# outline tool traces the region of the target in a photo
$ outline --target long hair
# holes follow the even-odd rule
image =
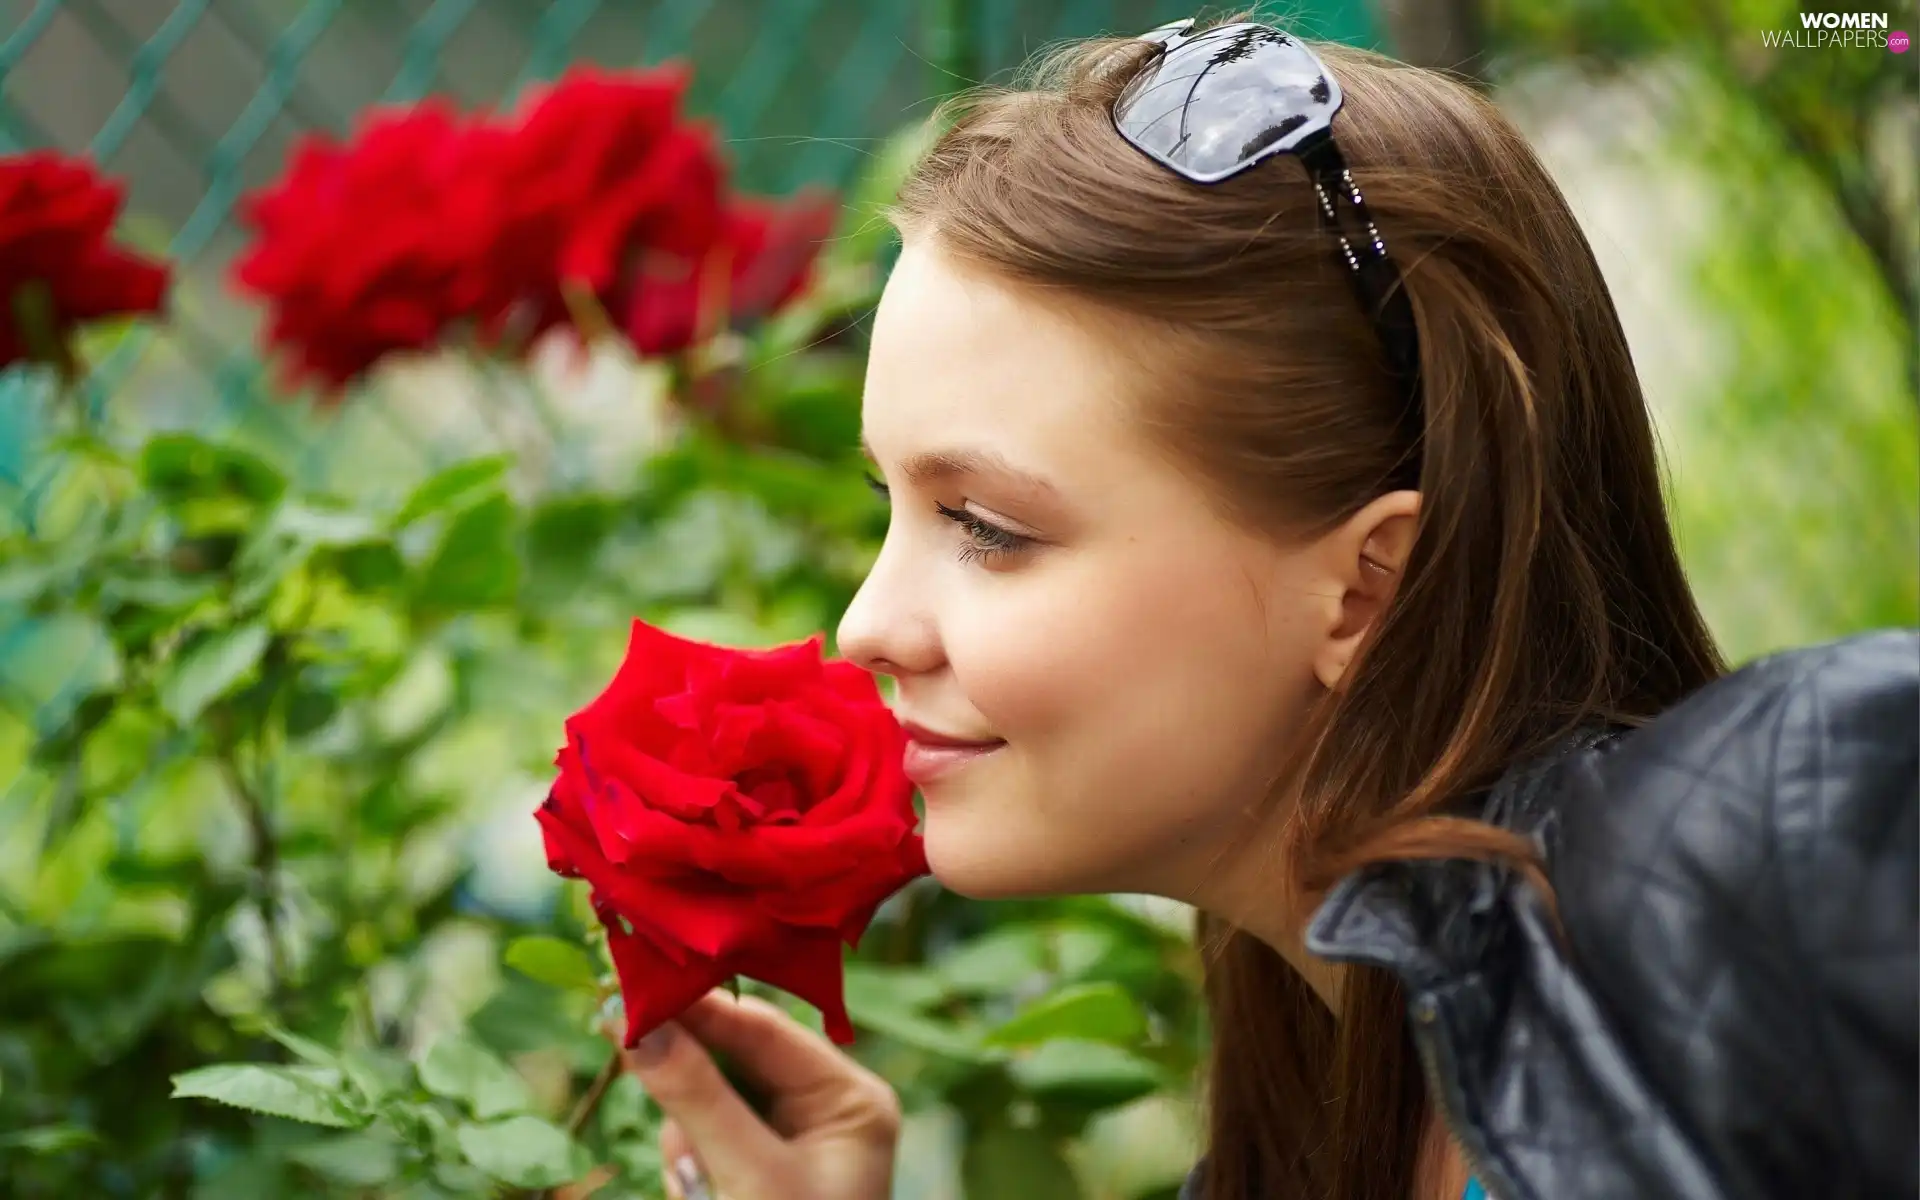
[[[1561,193],[1522,137],[1487,99],[1454,80],[1353,48],[1317,46],[1347,95],[1334,131],[1402,272],[1420,332],[1425,431],[1415,445],[1400,418],[1403,397],[1350,287],[1301,166],[1284,156],[1218,185],[1193,186],[1124,144],[1110,123],[1111,103],[1153,49],[1138,41],[1101,39],[1056,50],[1014,87],[981,89],[951,102],[944,131],[903,188],[892,217],[904,232],[1010,281],[1067,293],[1151,332],[1139,395],[1122,398],[1166,451],[1191,467],[1225,514],[1254,528],[1308,535],[1351,517],[1416,454],[1421,504],[1414,544],[1394,595],[1338,689],[1317,702],[1270,811],[1286,815],[1274,841],[1273,876],[1300,910],[1341,876],[1376,860],[1463,857],[1505,862],[1545,883],[1527,841],[1442,810],[1588,722],[1641,723],[1725,669],[1682,572],[1663,502],[1653,431],[1621,326],[1593,255]],[[1204,915],[1198,923],[1214,1043],[1206,1083],[1209,1200],[1252,1200],[1256,1194],[1351,1200],[1405,1200],[1429,1108],[1396,983],[1379,970],[1353,969],[1333,1013],[1275,951],[1251,935]]]

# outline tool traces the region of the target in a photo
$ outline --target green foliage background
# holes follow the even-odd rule
[[[887,240],[873,213],[918,145],[917,101],[1057,36],[1142,27],[1181,13],[1156,4],[371,4],[22,4],[0,26],[0,126],[17,143],[88,147],[134,182],[128,235],[185,260],[174,319],[161,329],[101,330],[85,349],[98,370],[75,396],[26,371],[0,377],[0,1196],[522,1196],[585,1177],[606,1197],[656,1194],[649,1101],[625,1079],[568,1135],[607,1051],[592,1029],[604,989],[581,893],[546,878],[530,814],[547,781],[559,723],[607,678],[635,614],[697,637],[760,645],[831,630],[876,549],[886,518],[851,459],[863,357],[861,324],[883,277]],[[1471,8],[1476,68],[1538,133],[1579,207],[1626,179],[1651,260],[1614,245],[1604,210],[1590,213],[1659,410],[1684,548],[1710,617],[1735,657],[1920,617],[1920,455],[1913,362],[1914,76],[1889,55],[1754,54],[1759,31],[1795,20],[1787,6],[1506,3]],[[701,364],[604,362],[538,378],[456,358],[390,374],[333,414],[292,402],[245,349],[249,319],[220,288],[234,190],[273,171],[292,129],[339,124],[361,103],[438,89],[488,103],[587,49],[610,63],[692,52],[698,108],[726,122],[747,184],[774,191],[815,179],[843,186],[848,208],[815,288],[798,308]],[[885,908],[848,971],[860,1055],[900,1087],[910,1115],[898,1196],[1167,1198],[1193,1155],[1192,1075],[1205,1044],[1194,955],[1178,912],[1108,896],[983,906],[921,881]],[[244,95],[195,91],[179,74],[217,25],[255,64]],[[1566,124],[1542,95],[1628,96],[1597,111],[1647,117],[1594,132],[1554,160]],[[1305,13],[1327,34],[1382,44],[1393,12],[1328,6]],[[92,55],[120,66],[111,95],[78,105],[52,81]],[[180,182],[160,151],[178,142],[199,172]]]

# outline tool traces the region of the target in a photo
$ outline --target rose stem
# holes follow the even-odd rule
[[[620,1073],[622,1062],[620,1050],[616,1048],[602,1066],[593,1081],[577,1103],[569,1116],[566,1129],[570,1137],[576,1137],[597,1110],[610,1087]]]
[[[616,1047],[571,1111],[566,1124],[566,1132],[570,1138],[576,1138],[597,1110],[621,1069],[621,1051]],[[509,1197],[556,1197],[559,1193],[557,1188],[541,1191],[510,1192]]]

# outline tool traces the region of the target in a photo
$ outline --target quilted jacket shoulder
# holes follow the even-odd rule
[[[1336,887],[1308,927],[1308,948],[1330,960],[1379,966],[1399,976],[1435,1098],[1494,1200],[1784,1200],[1920,1196],[1920,698],[1920,633],[1894,630],[1778,654],[1716,681],[1646,726],[1518,767],[1489,794],[1487,818],[1531,834],[1545,853],[1562,926],[1556,931],[1540,896],[1516,875],[1477,863],[1389,863],[1360,872]],[[1181,1198],[1200,1200],[1197,1168]]]
[[[1898,631],[1773,656],[1717,683],[1641,731],[1570,763],[1552,858],[1573,964],[1600,1007],[1608,1034],[1691,1141],[1727,1197],[1913,1197],[1920,1187],[1920,636]]]

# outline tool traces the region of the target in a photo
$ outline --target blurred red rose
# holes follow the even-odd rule
[[[617,74],[581,66],[532,99],[513,126],[503,164],[509,268],[537,295],[547,324],[566,317],[560,289],[569,285],[589,291],[607,311],[644,263],[694,265],[701,261],[720,234],[725,171],[708,129],[681,121],[677,108],[686,85],[686,72],[674,66]]]
[[[737,197],[728,202],[717,238],[706,250],[699,266],[644,260],[637,280],[625,292],[622,325],[630,340],[642,354],[671,353],[704,340],[725,327],[743,325],[773,314],[794,298],[809,280],[814,260],[837,220],[838,202],[831,194],[815,190],[785,201]]]
[[[499,324],[514,296],[492,261],[500,235],[501,209],[495,160],[504,148],[504,134],[484,124],[462,120],[444,105],[430,102],[408,110],[376,111],[365,117],[345,146],[317,134],[304,139],[283,179],[243,200],[241,215],[256,230],[256,240],[235,266],[235,280],[271,306],[265,341],[289,355],[291,377],[311,376],[334,388],[350,382],[391,352],[423,350],[460,331],[483,336]]]
[[[901,759],[905,739],[870,674],[845,661],[821,659],[822,638],[765,651],[728,649],[680,639],[636,620],[626,658],[604,693],[567,721],[567,745],[558,755],[559,776],[538,816],[551,869],[591,883],[593,905],[605,927],[626,1006],[628,1046],[728,978],[743,974],[784,989],[818,1007],[830,1038],[844,1045],[855,1036],[844,1006],[841,943],[854,947],[882,901],[928,868]]]
[[[73,367],[69,342],[76,326],[88,321],[118,315],[157,312],[162,306],[168,279],[167,267],[115,246],[108,240],[124,196],[122,185],[105,179],[91,162],[44,151],[0,158],[0,367],[22,360],[51,362],[66,371]]]
[[[546,283],[542,326],[575,318],[561,299],[560,288],[572,286],[590,295],[642,355],[673,354],[703,340],[727,325],[768,315],[804,286],[820,244],[832,228],[838,205],[829,193],[813,192],[786,203],[729,196],[724,165],[711,130],[683,119],[678,109],[688,81],[683,68],[670,66],[615,74],[583,66],[566,75],[531,103],[514,129],[507,169],[512,252],[537,286]]]
[[[729,213],[728,234],[733,266],[728,309],[735,320],[754,320],[774,313],[794,299],[810,280],[813,264],[838,220],[839,199],[826,190],[812,189],[786,200],[736,199]]]
[[[641,355],[675,354],[730,325],[766,316],[802,288],[836,211],[832,196],[814,191],[787,203],[730,197],[715,134],[678,111],[688,77],[679,66],[618,73],[582,66],[540,92],[509,117],[465,121],[440,103],[371,114],[344,146],[320,136],[303,141],[283,179],[243,200],[241,211],[256,237],[234,268],[237,284],[270,304],[264,340],[287,357],[292,378],[313,377],[335,389],[355,379],[390,352],[426,350],[457,335],[520,350],[553,325],[590,323],[623,331]]]

